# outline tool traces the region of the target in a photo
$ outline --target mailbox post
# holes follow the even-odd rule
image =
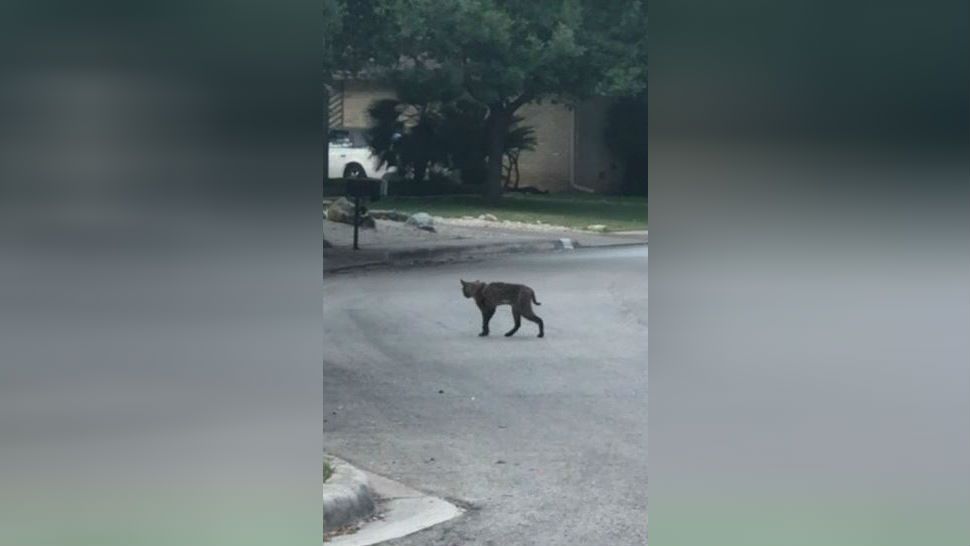
[[[353,250],[359,250],[358,239],[359,228],[360,218],[360,196],[354,196],[354,222],[353,245]]]
[[[369,198],[372,200],[378,200],[380,196],[380,180],[361,178],[346,179],[347,194],[354,199],[354,222],[353,245],[353,250],[359,250],[358,241],[358,235],[360,220],[360,203],[362,198]]]

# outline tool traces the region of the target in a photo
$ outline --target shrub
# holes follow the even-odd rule
[[[404,179],[419,183],[431,181],[432,177],[437,177],[437,185],[443,187],[442,176],[454,178],[464,185],[480,185],[484,183],[486,172],[486,132],[485,121],[486,109],[478,103],[462,99],[426,104],[412,104],[396,99],[384,99],[373,102],[367,111],[373,125],[368,131],[368,143],[382,163],[395,166]],[[507,141],[506,156],[511,165],[517,165],[518,152],[535,147],[534,130],[529,126],[513,125],[510,129],[510,137]]]

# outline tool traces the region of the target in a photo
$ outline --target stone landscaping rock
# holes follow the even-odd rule
[[[420,212],[412,215],[407,219],[406,223],[426,231],[434,232],[434,220],[432,216],[424,212]]]
[[[354,204],[348,199],[341,197],[329,205],[326,210],[327,220],[353,225],[354,221]],[[362,208],[359,227],[372,229],[376,227],[374,219],[366,210],[362,205]]]
[[[349,224],[353,225],[354,208],[354,204],[345,198],[342,197],[332,202],[326,208],[326,218],[331,221]]]
[[[602,233],[607,231],[607,227],[605,225],[597,224],[595,225],[590,225],[586,227],[586,230],[589,231],[598,232]]]
[[[498,219],[495,215],[491,214],[483,214],[478,216],[479,219],[491,222],[496,222],[499,220]]]

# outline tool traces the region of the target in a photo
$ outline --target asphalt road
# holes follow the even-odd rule
[[[619,546],[647,543],[647,250],[646,246],[541,254],[486,262],[331,276],[324,281],[324,449],[369,470],[471,508],[464,516],[387,545],[520,545]],[[537,326],[527,320],[513,339],[501,336],[513,325],[509,307],[500,307],[492,321],[492,336],[479,338],[480,315],[474,303],[461,295],[459,279],[526,283],[534,288],[541,306],[534,308],[546,323],[546,338],[536,338]]]

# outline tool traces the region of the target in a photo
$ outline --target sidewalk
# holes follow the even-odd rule
[[[549,251],[582,247],[598,247],[637,244],[647,244],[647,231],[604,234],[546,228],[527,231],[502,227],[502,223],[495,223],[495,227],[483,226],[470,227],[450,224],[445,220],[436,218],[434,234],[400,222],[376,220],[376,229],[360,229],[359,234],[359,251],[352,250],[353,226],[323,220],[323,237],[332,246],[323,248],[324,272],[336,272],[351,269],[393,264],[441,263],[501,254]]]

